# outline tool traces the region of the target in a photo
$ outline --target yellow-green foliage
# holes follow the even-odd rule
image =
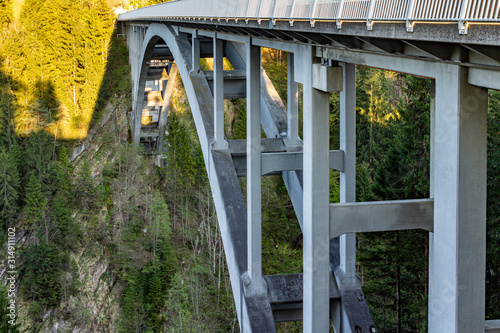
[[[0,70],[8,76],[10,85],[15,93],[17,105],[15,116],[15,127],[18,135],[25,136],[36,130],[44,129],[59,138],[78,139],[85,137],[92,117],[106,66],[109,42],[113,28],[111,10],[105,0],[83,1],[71,1],[57,0],[53,1],[27,0],[23,2],[16,2],[16,6],[20,8],[19,19],[7,24],[0,34]],[[11,16],[15,17],[12,11]]]

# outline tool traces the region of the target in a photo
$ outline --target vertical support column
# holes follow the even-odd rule
[[[217,35],[215,34],[213,43],[214,65],[214,113],[214,141],[212,144],[212,149],[228,149],[228,144],[224,137],[224,100],[223,55],[223,40],[217,39]]]
[[[266,289],[262,275],[262,262],[261,205],[261,100],[260,96],[261,74],[261,47],[252,45],[252,41],[250,38],[246,46],[247,86],[247,237],[248,235],[247,248],[248,257],[247,266],[248,270],[244,280],[246,297],[252,297],[262,295],[266,293]]]
[[[158,148],[158,152],[161,153],[163,152],[164,143],[165,139],[165,133],[168,116],[170,102],[171,98],[175,85],[176,78],[178,70],[177,65],[174,63],[171,68],[163,97],[163,104],[160,111],[159,121],[158,128],[159,126]]]
[[[329,178],[329,94],[313,88],[313,46],[303,46],[299,52],[301,56],[299,60],[302,66],[303,90],[304,137],[303,160],[303,269],[304,273],[303,308],[303,322],[304,332],[328,332],[329,328]]]
[[[356,202],[356,69],[354,64],[344,63],[341,65],[343,69],[343,85],[344,89],[340,93],[340,150],[344,151],[344,172],[340,172],[340,203]],[[345,277],[343,281],[345,285],[341,287],[346,290],[350,289],[350,281],[354,287],[358,279],[355,274],[356,254],[356,233],[349,233],[339,237],[339,267],[343,272]],[[338,306],[334,317],[338,319],[343,318],[335,325],[339,325],[339,331],[344,333],[351,332],[351,326],[347,315],[342,306]]]
[[[295,80],[295,76],[294,59],[295,57],[293,53],[288,53],[287,58],[288,68],[287,77],[287,107],[288,111],[287,118],[287,133],[286,144],[289,151],[293,151],[302,146],[302,142],[299,138],[298,109],[298,85]]]
[[[199,32],[195,31],[192,36],[192,59],[191,70],[191,74],[197,74],[201,68],[200,65],[200,41],[198,37],[198,33]],[[216,39],[216,37],[214,37],[214,42]]]
[[[356,76],[355,65],[346,63],[342,64],[343,70],[343,85],[344,89],[340,93],[340,150],[344,150],[344,172],[340,172],[340,203],[356,202]],[[355,277],[356,243],[356,237],[355,233],[340,236],[339,242],[340,246],[340,267],[347,278]]]
[[[483,332],[485,323],[485,288],[486,212],[487,90],[467,84],[467,69],[454,65],[436,64],[436,100],[434,150],[434,230],[430,259],[429,333],[448,332]]]
[[[144,105],[144,93],[143,89],[138,88],[140,87],[141,65],[143,64],[140,63],[142,54],[140,52],[142,49],[144,38],[144,27],[140,26],[136,26],[134,33],[135,45],[136,53],[134,59],[135,66],[132,69],[135,74],[134,87],[134,92],[133,94],[137,100],[134,102],[133,116],[132,132],[133,144],[140,144],[141,127],[142,117],[142,112]]]

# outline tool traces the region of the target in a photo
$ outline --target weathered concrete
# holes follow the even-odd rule
[[[295,58],[293,53],[287,53],[287,65],[288,67],[287,76],[287,129],[286,144],[289,151],[295,151],[302,147],[302,142],[299,137],[299,126],[298,103],[298,86],[297,82],[295,82],[294,65]]]
[[[225,139],[224,128],[224,87],[223,64],[223,42],[215,37],[213,42],[214,54],[214,94],[213,92],[214,100],[214,140],[212,143],[212,149],[228,149],[228,145]]]
[[[296,55],[298,61],[302,66],[300,75],[303,79],[303,108],[304,118],[303,175],[304,179],[303,200],[303,261],[304,281],[303,322],[304,331],[311,332],[328,332],[329,324],[329,302],[328,293],[324,292],[329,289],[329,225],[328,221],[329,213],[328,209],[329,195],[329,94],[313,88],[313,47],[304,45]],[[295,65],[296,73],[298,68]]]
[[[362,232],[389,231],[402,230],[421,229],[433,232],[433,225],[434,203],[432,199],[419,199],[417,200],[403,200],[374,202],[330,204],[330,237],[333,238],[347,233]]]
[[[249,39],[246,46],[247,90],[247,105],[246,114],[247,118],[246,122],[247,126],[247,148],[246,150],[247,162],[247,233],[248,237],[247,248],[248,253],[247,274],[244,281],[245,287],[245,294],[249,297],[253,297],[263,295],[267,293],[265,282],[262,277],[262,232],[261,181],[261,112],[260,108],[261,58],[261,47],[253,46]]]
[[[223,72],[224,80],[224,99],[241,98],[246,98],[246,72],[241,70],[229,70]],[[214,87],[213,71],[204,71],[203,73],[206,77],[210,88],[213,93]]]
[[[163,104],[161,108],[158,125],[159,137],[158,136],[157,149],[159,153],[163,152],[164,148],[165,133],[167,124],[170,103],[174,88],[176,84],[176,79],[178,72],[177,64],[173,63],[171,67],[169,73],[168,79],[163,96]]]
[[[271,301],[274,317],[276,322],[298,321],[303,319],[302,313],[303,311],[303,306],[302,302],[303,298],[303,274],[289,274],[287,275],[281,275],[265,276],[264,278],[267,284],[269,296]],[[329,294],[330,302],[340,300],[341,294],[337,287],[335,280],[330,273]]]
[[[485,332],[488,333],[500,333],[500,320],[488,320],[490,321],[486,321],[485,328]]]
[[[436,65],[435,134],[433,141],[435,152],[433,164],[434,170],[434,231],[429,264],[431,281],[429,293],[429,333],[446,332],[479,332],[484,331],[485,306],[486,217],[486,178],[487,90],[471,86],[467,82],[467,69],[454,65],[440,65]]]

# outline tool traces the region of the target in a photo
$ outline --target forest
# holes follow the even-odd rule
[[[7,252],[0,251],[0,333],[53,331],[128,332],[238,332],[239,328],[223,248],[200,145],[182,82],[178,78],[168,120],[166,166],[159,167],[138,147],[131,144],[126,114],[132,108],[131,79],[126,39],[114,26],[116,8],[131,9],[163,1],[82,0],[78,1],[0,0],[0,248],[6,248],[9,228],[16,228],[17,282],[17,325],[8,324],[8,293],[5,280]],[[429,198],[430,121],[430,79],[357,66],[357,201]],[[357,234],[357,269],[378,332],[426,332],[429,239],[427,232],[417,231]],[[263,222],[263,274],[298,273],[302,271],[302,246],[301,231],[281,177],[271,176],[262,180]],[[500,319],[500,92],[490,90],[488,117],[488,165],[486,319]],[[262,49],[263,67],[286,104],[287,69],[286,52]],[[227,139],[244,138],[246,129],[245,99],[225,100],[226,134]],[[338,149],[339,96],[333,92],[330,96],[330,149]],[[330,202],[339,201],[339,174],[332,171],[330,178]],[[278,332],[302,332],[300,323],[278,323]],[[202,59],[202,69],[211,69],[211,59]],[[241,179],[241,188],[245,190],[245,179]]]

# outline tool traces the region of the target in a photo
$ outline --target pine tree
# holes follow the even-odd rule
[[[43,196],[41,187],[39,182],[36,176],[32,174],[26,187],[26,197],[25,199],[26,205],[24,209],[29,226],[34,230],[36,235],[40,237],[43,232],[42,228],[45,226],[45,216],[47,201],[45,197]],[[49,231],[45,230],[45,238],[48,242],[48,232]]]
[[[169,211],[166,203],[160,192],[156,190],[153,195],[153,199],[150,211],[151,217],[151,234],[153,246],[153,255],[155,255],[160,245],[161,240],[168,241],[170,238],[171,231]]]
[[[58,169],[53,155],[54,145],[54,138],[44,131],[38,131],[29,136],[26,141],[25,148],[24,162],[26,170],[25,180],[28,180],[33,173],[37,178],[43,190],[43,193],[48,197],[58,189]]]
[[[180,122],[180,117],[173,112],[169,117],[168,132],[166,137],[169,147],[167,161],[171,168],[174,174],[180,176],[182,180],[192,182],[193,180],[195,168],[194,161],[192,155],[192,150],[191,141],[185,125]]]
[[[12,15],[11,2],[13,1],[9,0],[0,0],[0,27],[2,27],[11,21]]]
[[[11,155],[4,148],[0,148],[0,221],[5,231],[8,226],[14,225],[14,221],[18,210],[18,201],[20,188],[19,175],[15,162]]]
[[[61,293],[61,285],[60,281],[61,269],[61,258],[57,247],[53,244],[47,244],[44,240],[40,244],[29,246],[22,254],[20,261],[20,276],[22,285],[21,292],[27,299],[39,302],[42,306],[46,308],[54,306],[58,304]]]
[[[11,313],[8,308],[10,304],[7,292],[2,284],[0,287],[0,333],[19,333],[17,322],[13,325],[12,324],[13,317],[7,316]]]
[[[364,286],[374,319],[380,330],[400,332],[407,331],[418,331],[425,328],[427,285],[427,270],[426,257],[428,242],[428,233],[421,231],[394,232],[363,234],[359,236],[360,248],[359,260],[364,272]],[[374,176],[373,196],[378,200],[393,200],[425,198],[429,197],[429,139],[430,81],[409,76],[403,76],[405,100],[401,99],[398,109],[399,117],[391,121],[391,125],[388,130],[392,144],[379,163]]]

